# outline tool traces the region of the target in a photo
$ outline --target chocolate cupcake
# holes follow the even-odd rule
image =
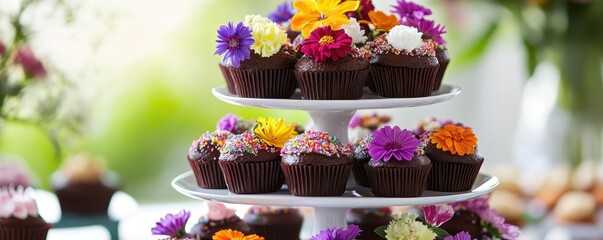
[[[81,216],[106,216],[109,205],[113,195],[118,189],[118,179],[115,174],[107,170],[102,160],[86,154],[80,154],[68,158],[57,172],[53,174],[51,180],[62,211],[63,215],[70,214]]]
[[[370,143],[369,152],[372,160],[364,165],[370,187],[374,195],[378,197],[417,197],[421,196],[426,185],[429,172],[431,168],[431,161],[424,153],[423,149],[424,145],[409,131],[405,129],[401,129],[397,126],[393,127],[385,126],[371,134],[373,137]]]
[[[51,228],[51,225],[45,222],[43,218],[39,216],[36,202],[33,198],[33,189],[29,188],[25,189],[21,186],[14,188],[0,188],[0,216],[0,239],[29,240],[45,240],[49,229]]]
[[[280,149],[286,141],[296,135],[292,125],[286,125],[282,119],[275,120],[274,118],[265,119],[259,117],[257,125],[253,131],[246,131],[241,134],[232,136],[226,140],[219,156],[219,164],[224,176],[229,191],[236,193],[266,193],[276,191],[280,189],[284,181],[283,174],[279,166],[281,157],[279,156]]]
[[[240,134],[248,130],[252,130],[256,123],[256,121],[254,120],[247,120],[240,118],[234,114],[228,113],[219,120],[216,125],[216,130],[221,130],[228,131],[234,134]]]
[[[236,91],[236,89],[234,81],[232,78],[231,72],[230,72],[232,67],[230,66],[222,65],[224,64],[220,63],[219,66],[222,74],[226,82],[228,91],[232,94],[237,94]]]
[[[479,153],[477,147],[477,139],[472,130],[466,127],[448,124],[424,136],[428,142],[428,144],[425,149],[426,154],[432,162],[433,166],[428,181],[427,189],[435,191],[452,192],[470,191],[478,174],[484,159]]]
[[[263,206],[252,206],[245,215],[243,219],[245,223],[249,226],[251,233],[262,236],[267,240],[279,240],[283,239],[292,240],[299,240],[299,237],[303,221],[303,217],[299,210],[294,208],[282,208]]]
[[[428,20],[423,18],[419,19],[413,18],[406,18],[406,25],[419,29],[417,30],[422,33],[422,38],[427,39],[431,41],[435,44],[435,56],[438,60],[439,64],[432,90],[435,91],[439,90],[445,72],[450,61],[450,58],[446,46],[446,42],[443,38],[442,35],[446,33],[445,26],[436,23],[432,20]]]
[[[308,131],[288,141],[284,146],[281,151],[282,160],[281,165],[291,194],[295,196],[337,196],[341,195],[345,192],[346,182],[352,167],[351,150],[346,146],[342,145],[340,141],[335,137],[330,136],[325,132],[317,132],[309,130]]]
[[[354,149],[353,156],[353,173],[355,181],[358,185],[365,187],[370,187],[366,173],[365,169],[365,165],[368,163],[371,158],[368,152],[369,147],[372,139],[372,135],[370,134],[361,140],[360,140]]]
[[[21,161],[21,159],[13,159],[12,160],[13,156],[0,156],[0,188],[6,187],[10,187],[14,188],[19,186],[26,187],[32,186],[32,184],[29,172],[25,165],[22,164],[17,161],[11,161],[13,160],[17,160]],[[10,161],[4,161],[8,159]]]
[[[193,239],[204,240],[211,240],[215,233],[225,229],[230,229],[239,231],[245,234],[250,233],[249,227],[237,216],[235,214],[235,210],[227,208],[224,204],[212,201],[207,201],[209,210],[207,216],[201,218],[199,222],[192,227],[189,234]]]
[[[352,45],[352,38],[346,34],[344,30],[334,30],[329,26],[325,26],[320,28],[316,28],[302,44],[301,49],[304,55],[295,66],[295,75],[303,98],[314,100],[341,100],[358,99],[362,97],[366,77],[368,73],[370,65],[369,58],[364,52]]]
[[[381,226],[387,225],[393,220],[392,215],[391,208],[387,207],[382,208],[352,208],[347,210],[346,215],[347,224],[354,224],[359,226],[362,231],[360,235],[359,239],[366,240],[382,240],[382,237],[375,233],[375,229]]]
[[[194,173],[198,186],[202,188],[213,189],[227,189],[223,174],[218,163],[218,159],[220,155],[220,150],[227,138],[233,135],[231,132],[223,130],[218,130],[213,132],[208,131],[202,135],[201,135],[199,139],[193,142],[189,150],[187,159]]]
[[[376,92],[381,96],[395,98],[406,98],[430,96],[435,83],[436,76],[439,64],[438,59],[435,57],[434,44],[431,40],[421,40],[422,33],[418,32],[416,28],[400,25],[392,28],[389,33],[378,36],[371,42],[367,42],[365,48],[370,49],[374,57],[373,63],[371,66],[371,75]]]
[[[449,64],[450,60],[448,49],[447,49],[441,45],[436,48],[436,59],[437,57],[439,63],[439,67],[436,76],[435,83],[432,90],[434,91],[438,91],[441,85],[446,70]]]

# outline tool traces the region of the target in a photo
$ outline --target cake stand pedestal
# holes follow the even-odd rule
[[[277,192],[265,194],[234,194],[225,189],[221,190],[198,188],[193,173],[189,171],[178,176],[173,180],[172,185],[177,191],[189,197],[238,204],[277,206],[300,206],[313,207],[314,218],[313,235],[323,229],[335,227],[346,227],[345,212],[347,208],[377,208],[391,206],[407,206],[445,203],[461,201],[481,196],[490,192],[498,185],[499,181],[496,177],[483,174],[479,175],[470,191],[453,193],[445,192],[424,191],[423,196],[412,198],[389,198],[375,197],[368,188],[361,187],[354,184],[348,184],[346,191],[342,196],[322,197],[299,197],[290,195],[286,186]],[[327,132],[331,135],[338,137],[343,143],[349,143],[348,132],[348,123],[357,110],[368,109],[404,108],[428,105],[449,100],[461,92],[460,87],[449,85],[442,85],[439,91],[433,92],[431,96],[416,98],[384,98],[365,90],[363,98],[355,100],[304,100],[298,90],[290,99],[265,99],[243,98],[229,93],[226,86],[219,87],[212,89],[213,95],[222,101],[236,105],[262,108],[296,110],[303,110],[308,112],[314,122],[314,130]]]

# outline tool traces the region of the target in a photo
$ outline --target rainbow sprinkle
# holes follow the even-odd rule
[[[394,48],[388,43],[386,37],[386,33],[377,37],[372,41],[368,41],[364,46],[364,48],[372,52],[373,55],[380,55],[388,53],[392,53],[396,55],[404,54],[410,56],[422,56],[435,57],[435,49],[437,45],[433,40],[429,39],[424,39],[422,45],[417,49],[410,51],[400,51]]]
[[[230,161],[234,160],[238,157],[242,156],[246,153],[248,154],[257,155],[259,151],[263,150],[267,151],[271,153],[277,153],[280,149],[273,147],[268,146],[266,143],[258,138],[250,131],[246,131],[241,134],[232,136],[227,139],[224,144],[220,151],[221,153],[219,160],[225,160]]]
[[[368,154],[368,150],[370,146],[370,143],[373,137],[372,138],[372,134],[369,134],[360,141],[359,141],[354,150],[354,151],[353,155],[354,159],[361,159],[370,158],[370,155]]]
[[[281,150],[281,155],[296,155],[312,153],[322,154],[329,157],[334,156],[340,157],[343,156],[351,157],[351,151],[349,147],[343,145],[336,137],[330,136],[325,132],[318,132],[309,130],[304,133],[288,141]]]
[[[189,149],[189,159],[200,159],[200,153],[207,149],[211,152],[215,151],[219,151],[219,150],[223,145],[227,138],[233,135],[231,132],[224,130],[217,130],[213,132],[207,131],[199,137],[199,139],[194,141]]]

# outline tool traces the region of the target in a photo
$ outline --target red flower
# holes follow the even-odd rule
[[[17,50],[15,57],[15,62],[19,63],[23,68],[25,72],[28,77],[42,78],[46,77],[47,73],[43,65],[35,56],[31,50],[28,46],[20,46]]]
[[[305,55],[313,57],[316,62],[323,62],[329,60],[335,61],[346,56],[352,51],[351,45],[352,43],[352,38],[346,34],[343,29],[338,30],[334,30],[329,26],[323,26],[325,27],[318,28],[311,32],[310,36],[303,42],[301,50]]]

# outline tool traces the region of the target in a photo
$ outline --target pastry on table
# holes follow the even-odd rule
[[[37,204],[33,196],[33,189],[20,186],[14,188],[4,187],[0,188],[0,239],[5,240],[45,240],[51,225],[45,222],[38,212]]]
[[[561,196],[558,202],[553,210],[553,215],[556,220],[563,223],[583,223],[596,224],[596,215],[597,205],[596,200],[590,193],[581,191],[572,191],[566,193]]]
[[[574,170],[571,177],[571,190],[588,191],[592,191],[595,187],[597,180],[597,165],[594,161],[590,160],[583,160]]]
[[[523,215],[525,211],[525,208],[522,196],[514,192],[506,190],[497,190],[492,193],[488,203],[494,209],[510,224],[518,226],[523,226],[524,222]]]
[[[569,191],[570,185],[570,176],[571,172],[568,166],[561,165],[554,168],[549,172],[544,181],[537,191],[534,197],[534,201],[538,202],[548,209],[552,209],[555,205],[561,196],[567,191]]]

